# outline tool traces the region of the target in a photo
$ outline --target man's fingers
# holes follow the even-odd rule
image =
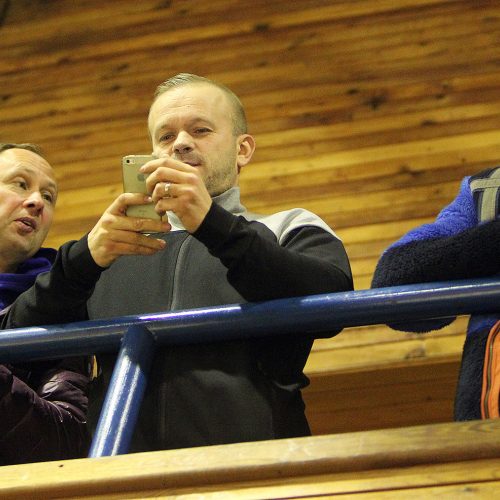
[[[149,174],[150,173],[154,171],[158,168],[165,165],[165,161],[163,161],[167,158],[160,158],[152,160],[151,160],[146,163],[142,166],[140,168],[140,172]]]
[[[156,170],[147,177],[146,181],[147,191],[152,194],[158,184],[170,183],[173,184],[184,184],[186,181],[186,172],[182,172],[171,168],[165,168],[161,167]]]
[[[167,221],[155,220],[147,218],[131,217],[124,217],[125,221],[121,219],[114,224],[114,228],[130,232],[139,233],[161,233],[171,231],[171,224]]]
[[[95,262],[102,267],[107,267],[117,258],[123,255],[151,255],[165,248],[166,241],[132,231],[123,230],[119,230],[111,228],[105,229],[96,227],[88,234],[88,240],[89,250]]]
[[[113,241],[113,242],[109,244],[109,252],[117,256],[130,255],[152,255],[164,248],[166,244],[163,240],[159,240],[151,238],[149,239],[152,240],[147,243],[143,242],[138,243]]]
[[[161,239],[156,238],[137,232],[132,231],[114,230],[108,236],[108,246],[114,247],[108,249],[115,252],[117,247],[122,244],[127,245],[136,249],[143,248],[147,248],[159,250],[165,247],[165,241]]]
[[[178,184],[189,184],[193,176],[199,176],[199,169],[196,167],[178,160],[168,157],[164,157],[159,159],[151,161],[142,166],[140,170],[142,173],[149,174],[146,180],[146,184],[148,192],[152,192],[157,184],[162,182],[166,182]]]
[[[152,199],[154,203],[161,199],[166,199],[175,198],[179,195],[183,188],[180,184],[177,184],[173,182],[162,182],[157,183],[154,187],[152,194]]]
[[[138,205],[149,203],[153,204],[152,198],[139,193],[123,193],[117,197],[104,213],[97,225],[103,226],[111,230],[121,230],[137,232],[155,233],[162,232],[167,232],[171,229],[171,225],[166,221],[162,221],[158,219],[152,219],[141,217],[126,216],[126,211],[129,206]]]
[[[140,172],[150,174],[161,168],[167,168],[172,170],[183,171],[188,171],[192,168],[189,164],[179,160],[166,156],[160,158],[149,161],[140,168]]]
[[[140,205],[150,203],[152,202],[152,198],[150,196],[139,193],[121,193],[106,210],[106,212],[116,215],[125,215],[127,207],[131,205]]]

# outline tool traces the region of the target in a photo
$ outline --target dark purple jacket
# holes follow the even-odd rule
[[[60,360],[31,362],[12,365],[0,363],[0,465],[4,465],[75,458],[85,456],[89,443],[89,437],[86,426],[87,392],[90,370],[88,360],[84,358],[69,358]],[[5,306],[15,299],[23,290],[29,287],[39,273],[49,269],[54,255],[46,249],[42,249],[18,274],[0,274],[0,303]],[[0,312],[0,326],[4,329],[8,313],[8,307]]]

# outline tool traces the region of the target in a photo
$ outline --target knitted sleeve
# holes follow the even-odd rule
[[[477,225],[475,208],[466,178],[462,183],[461,190],[453,202],[441,211],[434,223],[423,225],[411,231],[385,251],[377,264],[372,283],[372,288],[376,288],[408,284],[476,278],[491,276],[500,272],[500,259],[498,258],[500,245],[500,220],[496,219]],[[397,329],[412,331],[427,331],[445,326],[450,323],[451,319],[432,322],[426,321],[421,324],[390,325]]]

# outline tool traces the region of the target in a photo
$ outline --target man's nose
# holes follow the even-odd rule
[[[32,191],[29,195],[25,200],[23,204],[25,208],[27,208],[33,215],[37,215],[41,213],[45,205],[42,195],[39,191]]]
[[[193,150],[193,141],[191,135],[186,132],[182,131],[177,136],[174,145],[174,152],[178,154],[184,154],[188,153]]]

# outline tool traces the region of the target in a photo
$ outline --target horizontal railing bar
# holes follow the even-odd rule
[[[132,325],[148,326],[158,344],[169,345],[209,342],[273,335],[309,333],[318,337],[331,337],[340,329],[347,327],[452,317],[465,314],[482,313],[498,313],[500,306],[500,278],[478,279],[410,285],[282,299],[256,303],[235,304],[163,313],[144,314],[103,320],[96,320],[55,325],[5,330],[0,333],[0,362],[8,362],[55,358],[96,353],[118,351],[124,333]]]

